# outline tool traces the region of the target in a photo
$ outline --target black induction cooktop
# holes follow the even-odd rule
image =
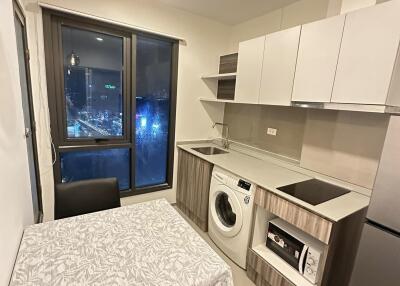
[[[279,190],[299,199],[308,203],[312,205],[317,205],[351,192],[349,190],[315,179],[309,180],[284,186],[277,188]]]

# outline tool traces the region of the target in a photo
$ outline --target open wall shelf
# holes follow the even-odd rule
[[[199,98],[200,101],[210,102],[225,103],[231,103],[234,101],[232,100],[225,99],[209,98]]]
[[[235,73],[231,73],[217,74],[213,75],[203,76],[202,79],[211,80],[222,80],[235,79],[236,77],[236,71]]]
[[[220,57],[219,69],[218,74],[203,76],[202,78],[206,83],[207,85],[212,84],[217,84],[216,93],[216,98],[219,100],[233,100],[234,98],[236,82],[238,53],[233,53],[235,54],[224,55]]]

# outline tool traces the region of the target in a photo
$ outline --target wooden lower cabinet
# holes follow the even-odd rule
[[[184,212],[202,231],[207,232],[208,230],[208,215],[209,193],[213,164],[206,161],[183,150],[179,149],[178,152],[178,167],[177,190],[177,207]]]
[[[250,248],[248,248],[247,257],[247,276],[258,286],[294,286],[294,285],[257,254]]]
[[[278,217],[319,240],[325,244],[325,249],[324,266],[321,279],[319,286],[347,286],[350,278],[366,213],[366,208],[360,210],[338,221],[331,221],[309,210],[271,192],[258,186],[256,192],[254,202],[257,208],[262,208],[269,216]],[[284,276],[274,268],[264,259],[250,248],[247,257],[247,276],[251,279],[258,285],[266,285],[271,286],[280,285],[294,285],[286,280]],[[257,245],[264,241],[264,234],[262,238],[258,237],[256,243],[253,236],[253,244]],[[262,220],[266,219],[261,216]]]
[[[280,217],[286,221],[307,233],[325,243],[328,244],[330,240],[333,223],[330,221],[303,208],[289,201],[263,189],[258,187],[256,191],[254,202],[275,215]]]

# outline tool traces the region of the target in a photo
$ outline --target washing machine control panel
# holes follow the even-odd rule
[[[251,183],[245,181],[241,179],[240,178],[237,184],[237,186],[248,191],[249,191],[251,187]]]

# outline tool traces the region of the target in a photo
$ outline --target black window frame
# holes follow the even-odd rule
[[[131,34],[121,31],[116,30],[111,28],[103,27],[82,21],[73,20],[63,17],[52,17],[53,39],[56,39],[52,50],[55,65],[54,72],[55,79],[58,86],[55,90],[55,98],[57,114],[57,123],[56,134],[59,145],[66,146],[89,145],[95,145],[121,143],[130,143],[130,123],[127,119],[127,114],[129,114],[131,105],[129,95],[131,90],[130,86],[131,58],[130,60],[131,38]],[[62,26],[100,33],[122,38],[123,40],[123,64],[124,68],[122,81],[123,85],[122,89],[124,118],[123,122],[123,134],[120,138],[116,137],[108,139],[102,138],[97,140],[94,138],[68,138],[66,131],[67,122],[66,121],[66,114],[64,90],[64,66],[62,46],[62,37],[61,30]]]
[[[130,162],[131,172],[130,181],[131,189],[119,192],[121,197],[143,194],[172,188],[173,178],[175,139],[176,100],[177,92],[177,77],[179,44],[178,40],[168,38],[92,19],[49,9],[43,8],[43,22],[48,99],[49,104],[51,132],[55,149],[53,156],[55,163],[53,167],[55,184],[61,183],[61,174],[60,153],[64,152],[120,148],[130,148]],[[62,25],[74,28],[106,34],[123,38],[123,104],[123,136],[108,139],[74,138],[68,138],[66,132],[64,84],[64,73],[61,29]],[[139,35],[166,41],[172,43],[172,54],[170,100],[168,140],[167,178],[165,183],[137,188],[135,186],[135,121],[130,119],[136,112],[136,39]]]

